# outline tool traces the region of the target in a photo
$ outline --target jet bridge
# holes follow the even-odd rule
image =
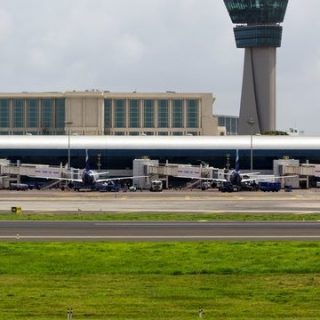
[[[318,164],[305,163],[301,164],[299,160],[287,159],[282,159],[278,160],[274,160],[274,174],[276,175],[287,176],[285,175],[291,176],[296,175],[296,177],[287,179],[286,184],[290,184],[294,188],[299,188],[301,182],[305,185],[306,189],[310,187],[310,179],[313,178],[319,180],[320,178],[320,165]]]
[[[9,182],[16,182],[20,183],[21,179],[21,176],[25,176],[30,177],[47,179],[48,181],[55,180],[54,182],[55,184],[62,179],[66,179],[71,178],[78,179],[81,175],[81,170],[75,169],[68,170],[62,166],[56,167],[47,165],[39,164],[22,164],[18,161],[17,163],[11,163],[10,161],[0,159],[0,173],[2,177],[8,177]],[[8,183],[3,182],[1,186],[3,188],[7,187]],[[1,178],[0,183],[1,185]]]
[[[134,184],[139,188],[148,189],[152,180],[157,179],[163,180],[166,184],[167,189],[168,187],[168,177],[187,178],[197,180],[199,180],[193,183],[200,183],[204,178],[209,180],[212,179],[223,179],[225,174],[224,170],[211,167],[201,164],[197,166],[193,165],[185,164],[175,164],[166,162],[165,164],[159,164],[159,160],[141,159],[135,159],[133,166],[133,176],[140,176],[144,175],[150,178],[140,179],[134,180]]]
[[[186,164],[175,164],[165,163],[167,164],[156,166],[147,166],[146,171],[146,175],[156,175],[165,176],[180,177],[194,179],[225,179],[225,170],[217,168],[201,165],[198,166]]]

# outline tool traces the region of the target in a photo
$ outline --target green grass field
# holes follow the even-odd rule
[[[34,319],[45,320],[66,319],[67,308],[72,307],[74,311],[74,320],[79,319],[198,319],[198,311],[201,306],[205,311],[204,319],[320,319],[320,242],[253,242],[139,243],[14,243],[0,242],[0,319],[9,320],[17,319],[21,320]]]
[[[0,213],[0,220],[56,220],[54,221],[62,220],[66,221],[67,220],[71,221],[75,220],[80,221],[142,221],[193,221],[205,220],[208,221],[320,221],[320,213],[316,214],[272,213],[195,213],[172,213],[168,212],[158,213],[138,212],[104,213],[97,213],[93,212],[85,213],[57,213],[24,213],[20,214]]]

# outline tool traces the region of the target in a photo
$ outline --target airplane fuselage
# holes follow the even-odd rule
[[[96,184],[96,175],[94,171],[92,170],[87,170],[85,169],[82,174],[82,181],[84,185],[92,185]]]

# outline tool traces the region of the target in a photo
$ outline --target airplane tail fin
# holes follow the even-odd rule
[[[86,158],[85,162],[86,160],[86,165],[85,166],[86,170],[90,170],[89,158],[88,151],[86,148]]]
[[[236,152],[235,167],[235,171],[238,171],[236,172],[240,171],[239,155],[239,150],[237,148]]]

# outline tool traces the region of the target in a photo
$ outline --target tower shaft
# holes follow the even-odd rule
[[[246,48],[245,50],[244,69],[239,122],[239,134],[252,134],[253,126],[254,123],[254,132],[257,133],[268,131],[272,131],[276,129],[276,48],[268,47],[264,48]]]

